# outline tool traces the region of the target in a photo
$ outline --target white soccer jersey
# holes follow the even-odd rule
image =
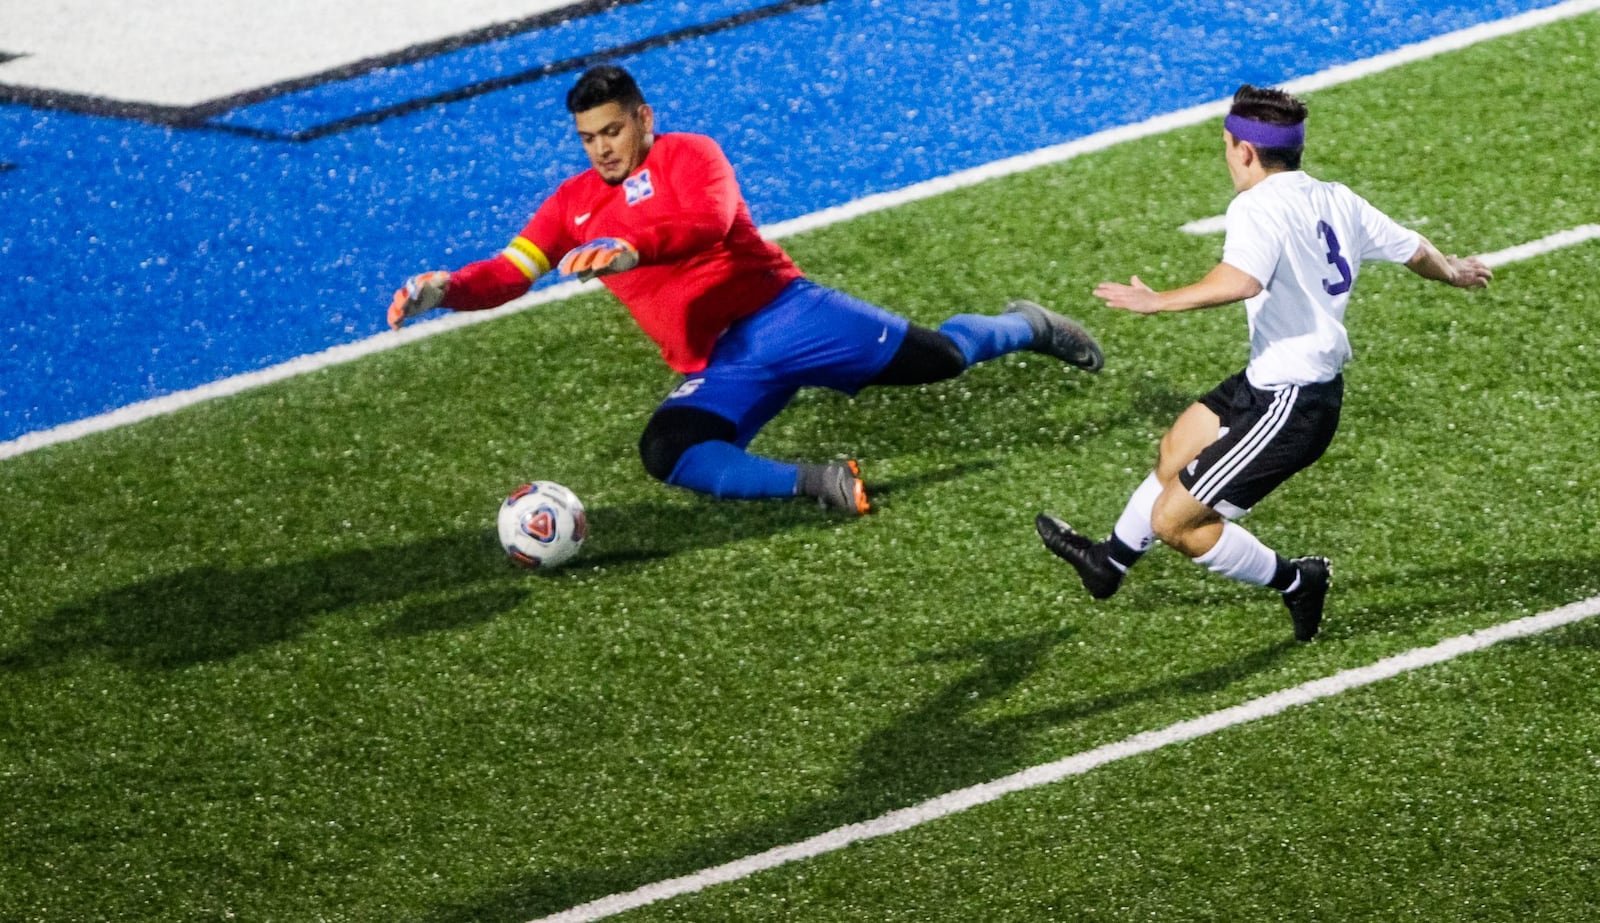
[[[1344,185],[1316,180],[1301,170],[1273,173],[1234,199],[1227,211],[1223,262],[1249,274],[1264,286],[1259,294],[1245,301],[1252,348],[1246,375],[1253,386],[1264,389],[1328,381],[1336,377],[1351,354],[1344,316],[1353,284],[1364,261],[1406,262],[1417,252],[1421,236],[1397,223]]]

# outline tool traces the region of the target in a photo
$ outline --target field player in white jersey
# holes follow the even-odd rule
[[[1224,125],[1224,155],[1237,195],[1228,208],[1222,261],[1195,284],[1157,292],[1134,276],[1130,285],[1103,282],[1093,292],[1110,306],[1143,314],[1211,307],[1245,300],[1251,343],[1249,365],[1185,410],[1161,440],[1156,469],[1136,488],[1108,539],[1095,543],[1052,514],[1040,513],[1035,524],[1046,547],[1073,565],[1091,595],[1101,600],[1115,594],[1126,572],[1157,539],[1220,575],[1282,592],[1297,640],[1310,641],[1319,631],[1332,570],[1326,558],[1311,556],[1287,560],[1233,521],[1327,449],[1338,425],[1343,391],[1342,367],[1352,353],[1343,320],[1351,289],[1365,260],[1399,262],[1418,275],[1462,288],[1485,287],[1493,274],[1479,259],[1445,256],[1423,236],[1400,225],[1343,185],[1318,181],[1300,170],[1307,110],[1304,102],[1280,90],[1246,85],[1237,90]]]

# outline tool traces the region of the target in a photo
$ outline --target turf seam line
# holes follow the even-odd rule
[[[118,408],[107,413],[24,434],[0,444],[0,460],[171,413],[198,404],[376,354],[431,336],[520,312],[534,306],[565,299],[585,290],[574,283],[565,283],[535,292],[492,311],[456,314],[416,325],[398,333],[383,333],[261,369]],[[1230,101],[1220,100],[1096,133],[1076,140],[820,210],[804,216],[762,227],[762,234],[772,239],[781,239],[1006,176],[1065,161],[1126,142],[1196,125],[1225,114]],[[1282,83],[1283,88],[1300,94],[1337,85],[1487,41],[1599,10],[1600,0],[1569,0],[1554,6],[1479,25],[1400,48],[1395,51]]]
[[[540,919],[532,923],[589,923],[666,899],[696,893],[715,885],[733,882],[782,865],[836,851],[859,842],[901,832],[996,800],[1006,795],[1051,784],[1113,762],[1217,733],[1226,729],[1279,714],[1295,706],[1307,704],[1484,649],[1504,641],[1532,636],[1600,615],[1600,595],[1559,608],[1479,630],[1323,677],[1162,729],[1142,732],[1106,745],[930,799],[922,803],[700,871],[598,899]]]

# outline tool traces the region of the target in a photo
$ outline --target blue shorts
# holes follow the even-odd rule
[[[732,421],[738,429],[736,444],[743,447],[804,387],[823,387],[853,395],[881,371],[898,351],[911,322],[869,303],[802,278],[786,286],[768,306],[732,325],[718,340],[705,370],[685,377],[659,408],[692,407],[705,410]]]

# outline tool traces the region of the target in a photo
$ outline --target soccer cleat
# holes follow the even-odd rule
[[[816,498],[823,508],[840,510],[856,516],[866,515],[871,508],[857,462],[850,460],[845,462],[824,465],[804,466],[802,470],[803,492]]]
[[[1019,314],[1027,320],[1034,334],[1034,340],[1029,350],[1050,355],[1089,372],[1098,372],[1104,366],[1104,357],[1101,347],[1089,331],[1079,323],[1030,301],[1018,300],[1007,305],[1005,313]]]
[[[1323,617],[1325,599],[1331,583],[1331,564],[1327,558],[1311,556],[1294,559],[1290,562],[1298,568],[1300,575],[1300,586],[1293,591],[1282,594],[1284,602],[1290,613],[1296,640],[1302,642],[1311,641],[1318,633]]]
[[[1048,513],[1040,513],[1036,518],[1036,529],[1046,547],[1059,557],[1073,565],[1091,596],[1096,599],[1105,599],[1117,593],[1124,573],[1114,565],[1103,547],[1077,532],[1066,522]]]

